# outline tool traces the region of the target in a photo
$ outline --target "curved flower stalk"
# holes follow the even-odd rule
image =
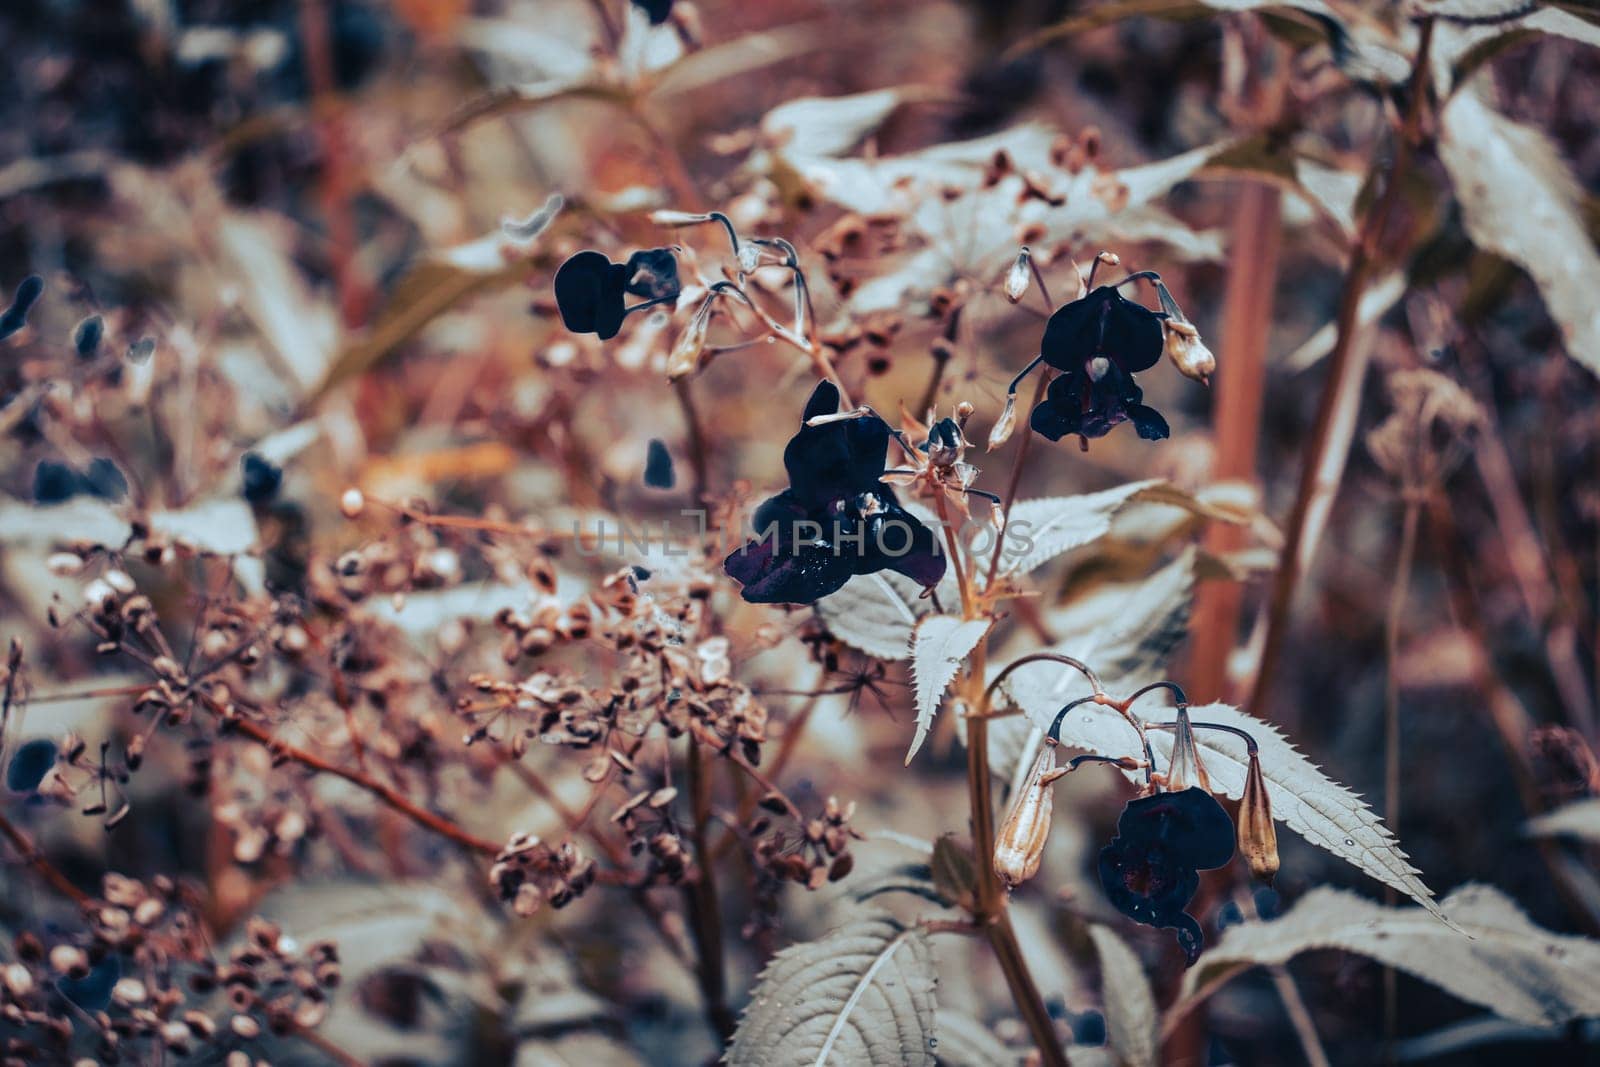
[[[1097,867],[1101,885],[1111,903],[1123,914],[1143,924],[1174,930],[1189,963],[1196,961],[1205,942],[1200,923],[1186,910],[1199,888],[1199,871],[1224,867],[1233,857],[1237,846],[1256,877],[1270,881],[1278,869],[1275,829],[1256,742],[1242,731],[1226,725],[1191,721],[1183,689],[1170,682],[1157,682],[1121,699],[1107,695],[1091,669],[1064,656],[1058,659],[1085,674],[1095,689],[1092,695],[1070,702],[1056,714],[1025,786],[1016,798],[997,839],[992,862],[998,875],[1010,889],[1036,874],[1049,828],[1052,805],[1049,792],[1056,781],[1085,763],[1107,763],[1125,770],[1145,770],[1145,786],[1120,814],[1116,835],[1099,852]],[[1119,712],[1138,733],[1143,758],[1081,755],[1057,769],[1055,751],[1062,722],[1074,709],[1085,704],[1105,705]],[[1217,728],[1245,738],[1251,768],[1237,827],[1212,791],[1192,731]],[[1147,724],[1130,710],[1135,700],[1156,689],[1169,689],[1178,699],[1175,722]],[[1174,744],[1166,772],[1158,775],[1146,733],[1154,729],[1175,731]]]

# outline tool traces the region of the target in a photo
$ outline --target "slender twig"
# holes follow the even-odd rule
[[[22,862],[31,867],[58,892],[70,900],[82,910],[93,906],[93,900],[75,885],[57,868],[50,862],[27,834],[0,813],[0,837],[4,837],[18,854]]]
[[[687,739],[686,777],[692,815],[691,841],[694,848],[697,868],[695,879],[683,889],[690,910],[697,953],[696,974],[704,1001],[708,1020],[724,1043],[732,1036],[736,1020],[726,1002],[725,980],[720,909],[713,868],[714,861],[706,833],[710,818],[710,779],[703,766],[700,746],[692,735]]]
[[[689,378],[680,378],[673,383],[675,394],[685,421],[692,479],[692,496],[697,505],[703,498],[708,484],[708,468],[706,438],[690,388]]]

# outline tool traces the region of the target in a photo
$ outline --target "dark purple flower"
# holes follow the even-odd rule
[[[1130,801],[1119,818],[1117,836],[1100,851],[1098,867],[1102,886],[1116,909],[1139,922],[1160,928],[1174,928],[1190,964],[1197,958],[1205,939],[1197,921],[1184,910],[1199,887],[1198,870],[1224,866],[1234,853],[1234,828],[1224,809],[1212,795],[1196,786],[1176,792],[1163,792]]]
[[[882,419],[872,414],[810,426],[805,422],[837,411],[840,393],[830,381],[818,384],[802,415],[802,427],[786,447],[784,459],[791,487],[764,502],[753,516],[758,538],[729,555],[723,564],[727,573],[741,583],[743,599],[755,603],[810,603],[839,590],[851,577],[892,569],[930,588],[942,578],[946,564],[933,531],[900,505],[891,488],[882,481],[891,429]]]
[[[34,791],[57,762],[58,750],[54,740],[37,738],[28,741],[19,746],[9,760],[6,771],[6,788],[14,793],[30,793]]]
[[[246,452],[241,459],[242,494],[249,503],[260,505],[268,504],[276,495],[281,487],[284,473],[281,467],[277,466],[255,452]]]
[[[579,251],[565,261],[554,278],[554,290],[559,310],[566,328],[577,333],[594,333],[603,340],[616,336],[626,314],[640,308],[675,300],[681,288],[675,257],[670,249],[660,248],[635,252],[625,264],[614,263],[603,253],[592,250]],[[625,306],[625,296],[629,294],[644,298],[644,302],[630,307]]]
[[[644,12],[653,25],[659,25],[665,22],[670,15],[674,0],[632,0],[633,4]]]
[[[29,275],[17,287],[12,302],[0,316],[0,341],[21,330],[26,323],[28,313],[43,291],[44,285],[42,278],[37,275]]]
[[[115,502],[121,499],[127,494],[128,484],[120,469],[109,458],[97,457],[81,472],[67,464],[49,460],[41,461],[36,468],[33,486],[34,503],[44,505],[58,504],[84,494]]]
[[[1132,376],[1157,364],[1166,346],[1160,314],[1125,298],[1112,286],[1103,286],[1058,309],[1049,320],[1041,345],[1042,360],[1062,373],[1051,384],[1046,399],[1033,411],[1030,422],[1035,430],[1054,441],[1074,432],[1086,439],[1101,437],[1123,421],[1132,421],[1140,437],[1158,441],[1171,433],[1167,423],[1157,410],[1142,404],[1142,392]]]

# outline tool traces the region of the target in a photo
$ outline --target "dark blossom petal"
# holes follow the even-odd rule
[[[59,504],[69,500],[79,492],[81,485],[79,474],[66,464],[44,459],[36,467],[32,492],[35,503],[43,505]]]
[[[1155,409],[1142,404],[1142,392],[1132,377],[1104,358],[1092,363],[1089,370],[1081,373],[1065,373],[1051,382],[1046,399],[1031,413],[1030,424],[1038,433],[1054,441],[1068,434],[1080,434],[1086,438],[1100,438],[1121,423],[1132,420],[1140,436],[1147,439],[1163,439],[1171,432],[1165,420]]]
[[[625,313],[624,296],[629,274],[627,266],[612,263],[602,252],[587,250],[575,254],[564,262],[554,278],[554,290],[559,310],[566,328],[577,333],[592,332],[604,340],[615,336],[619,330]]]
[[[742,584],[741,597],[750,603],[810,603],[839,590],[854,573],[853,558],[836,551],[833,545],[822,543],[783,543],[776,534],[750,542],[729,555],[724,562],[725,571]]]
[[[646,464],[644,474],[644,483],[647,487],[665,490],[671,490],[676,483],[674,466],[671,454],[664,442],[659,439],[651,439],[648,444]]]
[[[625,266],[627,278],[625,292],[653,301],[675,301],[681,290],[677,260],[670,248],[657,248],[635,252],[629,258]]]
[[[946,560],[935,532],[898,504],[888,486],[883,486],[880,491],[885,495],[887,515],[880,525],[881,534],[873,541],[880,548],[871,558],[875,566],[857,573],[873,573],[882,569],[890,569],[902,574],[925,587],[935,587],[943,577],[946,569]]]
[[[1184,910],[1199,887],[1198,870],[1219,867],[1230,861],[1234,850],[1233,827],[1225,811],[1212,795],[1196,787],[1175,792],[1159,793],[1129,802],[1119,818],[1117,836],[1100,852],[1098,865],[1101,883],[1113,905],[1130,918],[1155,927],[1174,929],[1190,963],[1199,955],[1204,940],[1200,925]]]
[[[282,483],[284,470],[254,452],[246,452],[241,459],[242,494],[251,504],[267,504],[277,495]]]
[[[877,483],[884,471],[891,428],[880,418],[871,415],[814,426],[803,425],[785,449],[784,462],[795,494],[811,506],[821,506],[832,500],[853,495]],[[823,382],[816,388],[805,410],[805,420],[836,412],[839,396],[837,388],[830,382]]]
[[[58,752],[55,742],[49,739],[37,738],[20,745],[12,755],[6,769],[6,788],[15,793],[32,793],[56,763]]]
[[[82,978],[64,977],[58,980],[57,987],[64,996],[83,1011],[96,1012],[105,1010],[110,1003],[112,992],[122,975],[121,957],[109,953]]]
[[[37,275],[29,275],[18,286],[14,294],[12,303],[0,316],[0,341],[23,329],[26,324],[28,313],[44,289],[43,279]]]
[[[659,25],[665,22],[670,15],[674,0],[632,0],[633,4],[644,12],[653,25]]]
[[[1039,349],[1049,365],[1065,372],[1082,371],[1090,360],[1098,356],[1108,359],[1124,372],[1130,374],[1151,368],[1160,360],[1165,343],[1160,316],[1142,305],[1126,299],[1112,286],[1103,286],[1060,308],[1050,317]]]
[[[113,461],[105,457],[96,457],[90,461],[89,465],[79,479],[81,489],[99,498],[116,502],[126,496],[128,489],[126,478]]]

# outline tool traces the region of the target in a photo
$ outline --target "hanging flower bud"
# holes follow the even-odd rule
[[[1191,379],[1209,385],[1209,378],[1216,370],[1216,358],[1200,338],[1197,329],[1190,323],[1169,319],[1164,322],[1166,355],[1179,372]]]
[[[1173,749],[1167,775],[1167,788],[1174,792],[1193,787],[1197,787],[1207,792],[1211,790],[1208,776],[1200,760],[1193,730],[1186,706],[1180,706],[1177,710]]]
[[[1237,836],[1239,852],[1244,856],[1254,877],[1271,884],[1279,868],[1279,862],[1275,826],[1258,752],[1253,749],[1249,755],[1249,765],[1237,823]]]
[[[673,347],[667,362],[667,375],[670,380],[677,380],[697,370],[700,366],[709,326],[711,308],[717,294],[713,292],[707,296]]]
[[[1056,767],[1056,745],[1046,742],[1037,757],[1023,787],[1018,793],[1000,828],[996,840],[993,861],[995,870],[1009,890],[1037,875],[1050,826],[1053,808],[1053,783],[1067,771]]]
[[[1013,304],[1020,302],[1029,287],[1031,276],[1031,253],[1027,247],[1022,247],[1007,273],[1004,284],[1004,291],[1007,298]]]
[[[1013,433],[1016,422],[1016,393],[1007,394],[1006,402],[1000,417],[992,428],[987,441],[986,450],[991,452],[1005,443]]]
[[[685,212],[680,210],[666,209],[654,211],[650,216],[650,221],[657,226],[673,227],[691,225],[709,222],[713,218],[709,214]]]
[[[1158,277],[1152,279],[1164,317],[1165,353],[1179,372],[1193,380],[1209,385],[1209,378],[1216,370],[1216,358],[1199,337],[1198,330],[1186,316],[1163,281]]]

